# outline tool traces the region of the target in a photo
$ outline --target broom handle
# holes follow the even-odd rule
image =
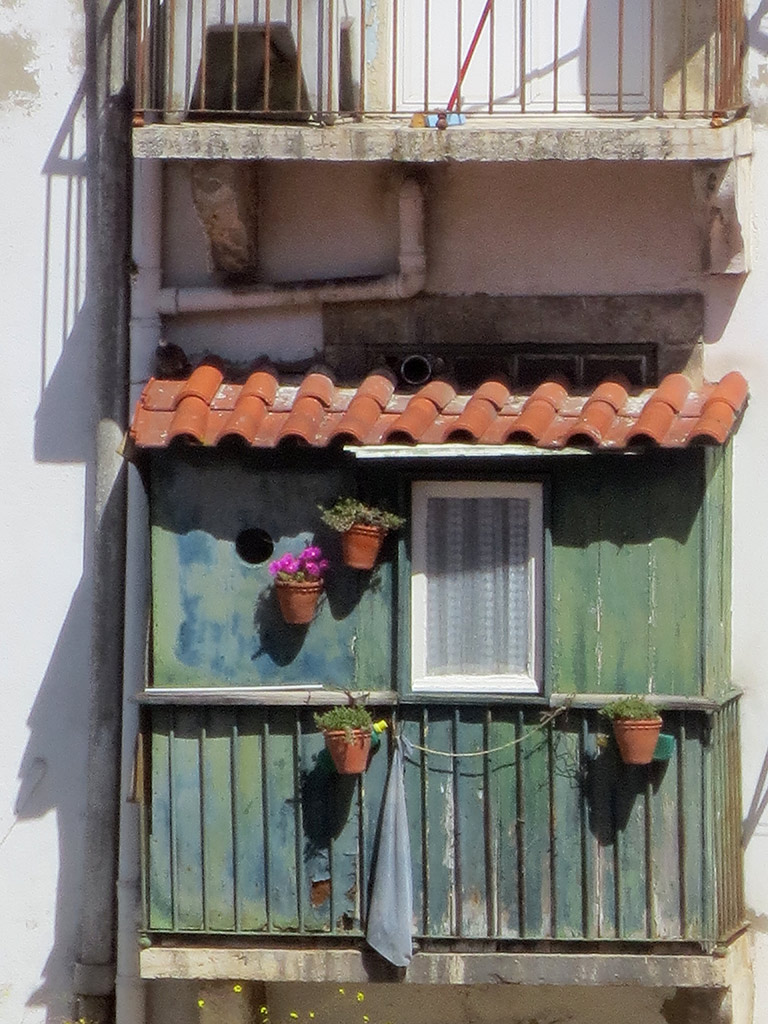
[[[487,0],[486,4],[470,45],[466,56],[459,73],[458,79],[455,85],[448,104],[447,110],[452,112],[457,102],[460,90],[477,46],[481,35],[493,5],[494,0]]]

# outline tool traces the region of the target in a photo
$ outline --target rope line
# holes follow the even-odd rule
[[[540,723],[527,729],[524,734],[508,742],[498,746],[481,750],[468,752],[451,752],[439,750],[416,744],[409,740],[409,744],[415,749],[427,753],[451,758],[474,757],[483,756],[503,750],[521,743],[534,733],[544,729],[559,715],[568,710],[567,705],[563,705],[550,712],[543,713]]]

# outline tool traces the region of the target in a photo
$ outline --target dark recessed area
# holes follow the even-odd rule
[[[250,528],[242,531],[236,536],[235,544],[237,553],[242,560],[249,564],[256,565],[265,562],[272,554],[274,550],[274,543],[271,537],[265,530],[258,528]]]

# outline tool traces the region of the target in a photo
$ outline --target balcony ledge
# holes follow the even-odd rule
[[[154,946],[140,951],[141,977],[145,979],[167,979],[208,981],[237,979],[243,981],[361,983],[380,981],[399,981],[414,984],[476,985],[493,983],[538,986],[627,986],[665,988],[728,989],[736,976],[749,968],[749,949],[746,935],[741,935],[728,946],[725,955],[552,953],[416,953],[407,971],[389,967],[373,969],[365,952],[350,949],[234,948],[191,946]]]
[[[408,164],[451,162],[478,163],[599,160],[604,161],[721,162],[750,154],[752,146],[751,122],[744,118],[714,129],[707,120],[605,117],[596,115],[562,117],[525,115],[514,118],[474,117],[466,124],[442,131],[410,127],[405,119],[366,120],[363,124],[338,123],[332,126],[206,123],[156,124],[134,128],[133,151],[136,158],[171,160],[304,160],[324,162],[391,162]]]

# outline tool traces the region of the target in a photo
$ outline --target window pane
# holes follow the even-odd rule
[[[426,536],[427,614],[427,675],[486,675],[524,673],[528,670],[529,634],[529,501],[518,498],[465,498],[429,497],[427,504]]]

